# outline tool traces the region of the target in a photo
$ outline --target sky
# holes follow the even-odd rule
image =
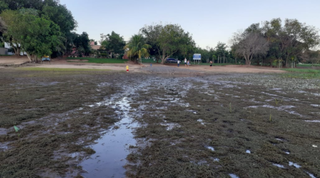
[[[141,28],[147,25],[158,24],[179,24],[185,31],[190,33],[197,45],[202,48],[211,47],[213,48],[220,42],[230,45],[230,40],[235,32],[245,29],[253,23],[260,23],[264,21],[269,21],[274,18],[280,18],[284,21],[286,19],[296,19],[301,22],[320,29],[320,0],[228,0],[60,0],[60,4],[66,5],[73,15],[78,24],[76,31],[77,33],[88,32],[89,38],[100,42],[100,33],[109,34],[113,31],[121,35],[127,42],[131,36],[138,33]]]

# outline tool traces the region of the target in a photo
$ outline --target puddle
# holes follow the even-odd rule
[[[236,175],[234,174],[229,174],[230,177],[233,178],[240,178]]]
[[[320,120],[305,120],[305,122],[312,123],[320,123]]]
[[[294,166],[296,168],[300,168],[301,166],[296,163],[290,162],[289,160],[289,166]]]
[[[260,92],[263,94],[270,96],[278,97],[278,95],[268,93],[264,92]]]
[[[8,133],[8,129],[4,128],[0,128],[0,135],[6,135]]]
[[[251,154],[251,151],[250,150],[246,150],[246,153]]]
[[[215,150],[213,147],[209,146],[206,147],[206,148],[212,151],[216,151]]]
[[[212,160],[215,162],[219,162],[221,160],[218,158],[213,158]]]
[[[281,91],[283,89],[281,88],[273,88],[270,90],[277,91]]]
[[[312,178],[317,178],[315,176],[307,171],[304,171]]]
[[[299,93],[308,93],[305,91],[296,91]]]
[[[138,126],[138,123],[133,123],[132,119],[129,114],[131,108],[127,97],[125,97],[120,100],[114,103],[113,109],[114,108],[120,109],[117,112],[118,116],[122,119],[114,125],[119,127],[115,130],[110,130],[106,133],[99,139],[98,139],[95,144],[90,147],[97,152],[89,157],[90,158],[80,163],[83,169],[87,173],[83,173],[82,176],[87,177],[124,177],[126,170],[123,166],[127,163],[126,158],[129,153],[130,153],[129,148],[130,145],[136,145],[136,141],[132,133],[134,128]]]
[[[318,104],[311,104],[311,106],[316,107],[320,107],[320,105]]]
[[[273,163],[274,166],[281,168],[286,168],[282,165]]]
[[[0,143],[0,152],[3,151],[4,151],[8,150],[9,146],[8,147],[9,142],[5,143]]]
[[[201,119],[196,120],[201,123],[203,125],[205,125],[204,121]]]
[[[320,93],[311,93],[311,94],[316,96],[320,96]]]

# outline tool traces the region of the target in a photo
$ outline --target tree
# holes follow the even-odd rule
[[[315,51],[309,50],[307,51],[306,51],[300,56],[303,60],[304,62],[311,63],[313,68],[314,63],[315,64],[319,64],[320,62],[320,51]]]
[[[162,65],[167,58],[173,55],[186,57],[190,55],[194,52],[195,48],[195,43],[193,40],[191,35],[183,30],[179,25],[173,24],[169,24],[164,26],[160,24],[147,26],[139,30],[145,38],[147,42],[151,47],[150,54],[156,56],[157,61],[161,60]]]
[[[148,57],[149,55],[148,49],[152,47],[148,44],[146,44],[145,40],[142,35],[133,35],[126,46],[123,48],[128,51],[126,51],[127,56],[131,58],[131,57],[135,58],[137,63],[140,62],[141,64],[141,57]]]
[[[67,48],[52,48],[53,56],[59,56],[71,50],[72,46],[69,45],[73,43],[73,41],[70,41],[72,36],[72,31],[76,28],[77,24],[70,11],[65,6],[60,4],[58,0],[0,0],[0,13],[6,9],[17,11],[24,13],[21,11],[37,12],[37,16],[53,21],[54,23],[58,25],[61,33],[61,37],[65,39],[64,41],[64,45]],[[19,46],[17,46],[16,53],[17,55],[19,52]],[[9,39],[5,39],[8,41]]]
[[[7,26],[7,29],[5,33],[3,33],[4,41],[9,42],[10,45],[13,49],[16,55],[20,55],[20,49],[21,47],[17,38],[21,35],[21,30],[25,28],[22,25],[22,23],[19,23],[19,19],[22,15],[17,11],[7,10],[4,11],[3,11],[1,15],[0,15],[2,19]]]
[[[23,36],[21,38],[21,48],[26,52],[28,57],[30,61],[33,61],[38,62],[38,58],[40,58],[43,56],[52,54],[52,50],[60,51],[64,47],[63,43],[63,39],[61,36],[60,30],[58,25],[47,19],[33,16],[34,17],[30,16],[31,19],[27,21],[30,25],[28,25]],[[27,22],[22,19],[20,20],[25,22]],[[23,18],[27,18],[29,17],[25,17]]]
[[[81,35],[75,34],[74,33],[73,45],[77,50],[78,56],[82,56],[83,54],[87,56],[91,53],[91,50],[89,37],[87,33],[85,32],[84,31]]]
[[[227,49],[227,45],[224,43],[218,42],[218,43],[215,49],[215,54],[217,58],[219,64],[220,63],[226,63],[226,56],[228,59],[228,56],[229,52],[225,49]]]
[[[251,33],[246,33],[242,34],[242,38],[236,46],[235,45],[236,50],[235,52],[240,55],[241,55],[245,58],[246,64],[247,65],[251,65],[251,63],[253,56],[260,54],[266,54],[269,49],[268,42],[261,34],[253,32],[249,32]]]
[[[4,34],[10,42],[12,47],[14,48],[17,53],[20,53],[20,49],[26,52],[30,61],[37,61],[38,58],[43,56],[52,54],[52,49],[56,50],[60,50],[64,47],[63,43],[63,39],[60,32],[59,26],[54,23],[50,20],[42,17],[39,17],[28,11],[22,13],[17,11],[6,10],[0,15],[8,25],[8,29]]]
[[[282,22],[280,18],[276,19],[272,19],[270,22],[266,21],[263,28],[266,37],[271,44],[269,45],[273,48],[270,52],[274,53],[269,56],[275,56],[280,60],[285,62],[285,67],[289,67],[290,62],[297,62],[293,61],[303,54],[303,52],[311,49],[312,48],[317,46],[320,42],[320,38],[318,32],[315,27],[309,26],[305,24],[301,23],[295,19],[286,19],[284,24],[282,27]]]
[[[3,13],[1,12],[5,10],[8,9],[8,4],[6,2],[0,1],[0,13]]]
[[[112,58],[113,58],[115,54],[120,55],[124,53],[124,47],[126,44],[122,36],[121,36],[113,31],[111,32],[113,33],[106,35],[101,34],[101,45],[110,55],[111,53]]]
[[[151,25],[143,27],[140,31],[145,38],[147,43],[147,44],[151,45],[150,54],[150,55],[155,56],[157,63],[161,60],[161,53],[162,53],[158,39],[159,39],[161,32],[163,28],[163,26],[159,24],[155,25]]]
[[[77,23],[73,17],[71,12],[66,8],[66,6],[60,4],[56,4],[55,6],[44,5],[42,11],[42,13],[50,18],[50,20],[51,20],[60,27],[60,29],[61,33],[65,35],[67,33],[75,29],[77,25]]]
[[[162,64],[164,63],[167,58],[178,52],[179,52],[185,56],[189,54],[193,51],[195,47],[195,43],[192,38],[190,34],[186,32],[178,25],[169,24],[169,25],[164,26],[164,27],[161,31],[158,40],[161,51],[161,58]]]

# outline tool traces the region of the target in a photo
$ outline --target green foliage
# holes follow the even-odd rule
[[[142,35],[133,35],[128,43],[124,48],[125,49],[127,49],[126,53],[129,58],[133,58],[138,60],[136,61],[138,62],[142,62],[137,59],[141,59],[141,57],[149,57],[149,54],[148,49],[152,47],[148,44],[146,44],[145,40]]]
[[[191,35],[183,30],[179,25],[173,24],[169,24],[164,26],[160,24],[155,25],[151,25],[145,27],[140,30],[143,35],[146,39],[146,42],[151,46],[150,53],[153,56],[155,56],[157,61],[160,59],[163,64],[167,58],[174,55],[180,58],[190,57],[193,53],[195,49],[195,43],[193,40]]]
[[[290,65],[293,67],[295,63],[303,60],[306,61],[310,59],[314,60],[313,56],[308,54],[308,51],[314,47],[320,44],[320,37],[318,31],[315,27],[309,26],[294,19],[287,19],[283,21],[279,18],[277,18],[269,21],[265,21],[261,27],[259,23],[253,24],[246,29],[243,33],[236,34],[233,39],[232,51],[238,51],[234,49],[243,48],[244,44],[240,43],[243,38],[248,34],[253,33],[259,34],[267,41],[269,47],[267,53],[255,54],[251,57],[254,60],[259,64],[262,61],[268,62],[270,66],[272,64],[274,59],[282,60],[277,66],[281,67],[284,66],[289,67]],[[252,45],[250,51],[253,50],[256,45]],[[243,53],[244,49],[238,52],[239,54]]]
[[[146,41],[147,44],[151,45],[149,52],[150,55],[155,57],[157,64],[159,60],[160,60],[162,51],[161,51],[158,39],[160,35],[161,31],[163,28],[164,27],[160,24],[156,24],[158,25],[152,25],[146,26],[140,29],[140,31],[143,35],[145,37]]]
[[[61,55],[67,51],[70,51],[73,40],[70,36],[72,30],[74,30],[77,24],[73,17],[71,12],[63,5],[59,4],[59,0],[2,0],[0,3],[0,13],[7,9],[11,10],[16,13],[23,15],[33,15],[43,19],[50,20],[59,27],[60,35],[59,40],[64,41],[64,45],[67,47],[60,46],[62,45],[56,46],[52,46],[51,50],[54,56]],[[4,34],[6,42],[10,42],[11,46],[13,46],[14,50],[16,54],[20,53],[20,48],[18,44],[21,44],[14,38],[12,38],[12,34]],[[18,25],[19,21],[12,23],[14,21],[10,20],[7,15],[5,22],[7,23],[8,28],[14,28]],[[0,37],[1,35],[1,27],[0,29]]]
[[[52,22],[51,20],[37,16],[32,13],[26,11],[22,13],[15,11],[9,10],[5,10],[1,15],[5,21],[8,25],[8,29],[6,35],[18,44],[19,44],[24,51],[27,52],[28,56],[31,60],[35,60],[39,57],[52,54],[53,49],[57,50],[63,47],[63,40],[62,42],[59,26]]]
[[[83,55],[81,54],[88,55],[89,55],[91,51],[91,48],[89,42],[90,42],[88,34],[85,32],[84,32],[80,35],[79,35],[75,33],[73,33],[74,37],[73,35],[73,46],[77,48],[78,57],[79,56]]]
[[[178,52],[185,56],[192,53],[195,47],[195,43],[192,38],[192,37],[188,32],[184,32],[184,30],[178,25],[170,24],[163,27],[159,36],[158,40],[160,48],[162,52],[162,63],[164,63],[167,58]]]
[[[101,46],[109,53],[116,54],[120,54],[120,55],[124,53],[124,47],[126,44],[123,38],[118,34],[113,31],[111,32],[113,33],[106,35],[101,34]]]
[[[62,33],[65,34],[75,29],[77,23],[76,22],[72,15],[72,14],[65,6],[58,4],[60,5],[50,6],[47,5],[43,7],[42,13],[44,13],[44,15],[49,17],[53,22],[59,26]]]
[[[5,10],[8,9],[8,4],[6,2],[0,1],[0,13],[3,13],[1,12]]]

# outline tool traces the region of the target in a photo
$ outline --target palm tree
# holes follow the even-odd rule
[[[137,57],[137,62],[139,61],[141,64],[141,57],[149,57],[149,54],[148,49],[151,48],[151,45],[145,43],[145,40],[142,35],[138,34],[139,35],[133,35],[126,46],[124,48],[125,50],[128,49],[128,51],[126,51],[126,55],[131,58],[132,57]]]

